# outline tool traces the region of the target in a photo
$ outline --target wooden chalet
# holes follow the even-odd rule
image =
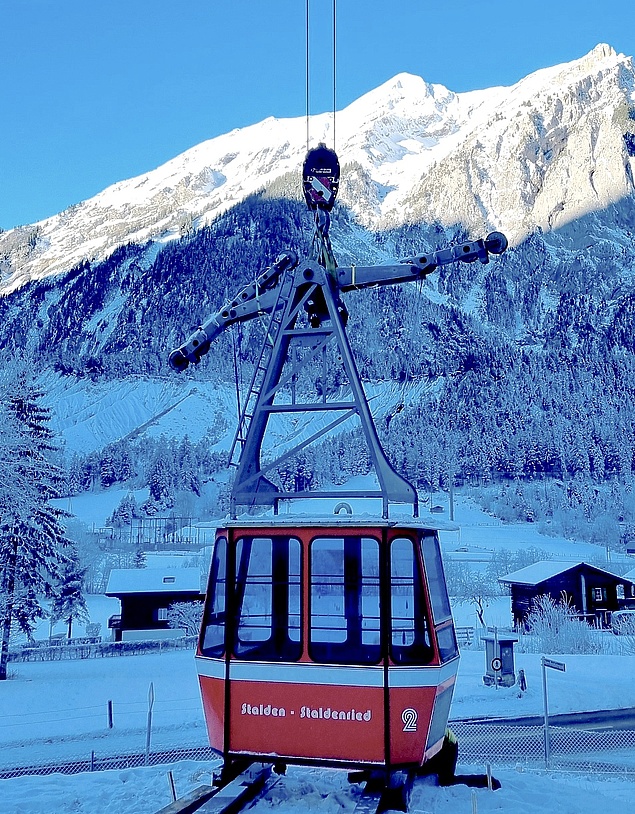
[[[628,607],[635,607],[635,581],[584,562],[575,563],[550,560],[538,562],[500,578],[498,582],[509,587],[511,592],[511,607],[514,627],[523,627],[534,599],[546,594],[558,603],[565,596],[582,620],[604,627],[610,625],[610,613]]]
[[[203,601],[204,593],[202,589],[199,568],[143,569],[112,569],[108,582],[106,596],[119,598],[121,605],[121,614],[109,617],[108,626],[113,632],[113,641],[140,639],[167,638],[183,634],[168,627],[168,609],[171,604],[178,602]]]

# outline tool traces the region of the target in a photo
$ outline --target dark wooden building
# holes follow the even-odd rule
[[[201,588],[199,568],[144,569],[113,569],[108,580],[106,596],[119,598],[121,605],[121,614],[110,617],[108,624],[112,630],[114,640],[149,638],[165,638],[177,633],[170,630],[168,623],[168,607],[175,602],[201,601],[205,598]]]
[[[524,625],[534,599],[546,594],[558,603],[564,595],[580,617],[591,624],[610,625],[610,614],[614,611],[635,605],[635,585],[632,580],[583,562],[541,561],[500,578],[498,582],[511,588],[511,606],[514,626],[519,627]]]

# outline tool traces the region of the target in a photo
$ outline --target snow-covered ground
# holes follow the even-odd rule
[[[182,762],[173,765],[102,772],[70,776],[54,775],[43,777],[18,778],[2,781],[2,811],[6,814],[141,814],[153,814],[171,801],[167,771],[172,770],[178,795],[209,781],[212,764]],[[503,785],[499,791],[475,790],[460,785],[440,789],[425,778],[417,781],[411,797],[410,814],[461,814],[477,810],[482,814],[572,814],[597,814],[598,810],[626,809],[632,804],[635,783],[619,777],[594,777],[581,775],[529,773],[507,769],[494,772]],[[346,772],[290,768],[287,775],[250,809],[254,814],[265,814],[274,810],[278,814],[296,814],[300,811],[319,814],[345,814],[353,811],[360,794],[360,787],[348,785]]]
[[[558,536],[548,536],[540,531],[535,523],[507,523],[489,515],[472,501],[469,497],[459,493],[454,500],[454,521],[458,527],[456,531],[445,531],[441,534],[444,553],[451,557],[476,562],[491,555],[495,550],[506,549],[513,552],[531,548],[541,549],[549,552],[553,557],[568,560],[594,560],[606,558],[606,549],[600,546]],[[449,507],[436,494],[433,501],[444,509],[442,516],[447,518]]]

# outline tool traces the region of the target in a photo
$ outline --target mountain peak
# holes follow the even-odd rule
[[[588,57],[593,57],[598,59],[602,59],[612,57],[616,57],[617,55],[616,51],[609,45],[605,43],[599,43],[589,52]]]
[[[410,102],[416,100],[445,98],[454,94],[441,84],[435,84],[427,82],[420,76],[406,72],[402,72],[396,75],[378,87],[361,97],[358,101],[369,98],[387,98],[395,100],[408,98]]]

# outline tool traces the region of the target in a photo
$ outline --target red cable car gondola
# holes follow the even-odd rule
[[[428,524],[338,517],[318,520],[294,518],[232,522],[217,532],[197,659],[198,671],[210,743],[229,762],[246,757],[263,761],[385,768],[419,767],[442,747],[458,664],[458,651],[443,572],[437,531]]]

